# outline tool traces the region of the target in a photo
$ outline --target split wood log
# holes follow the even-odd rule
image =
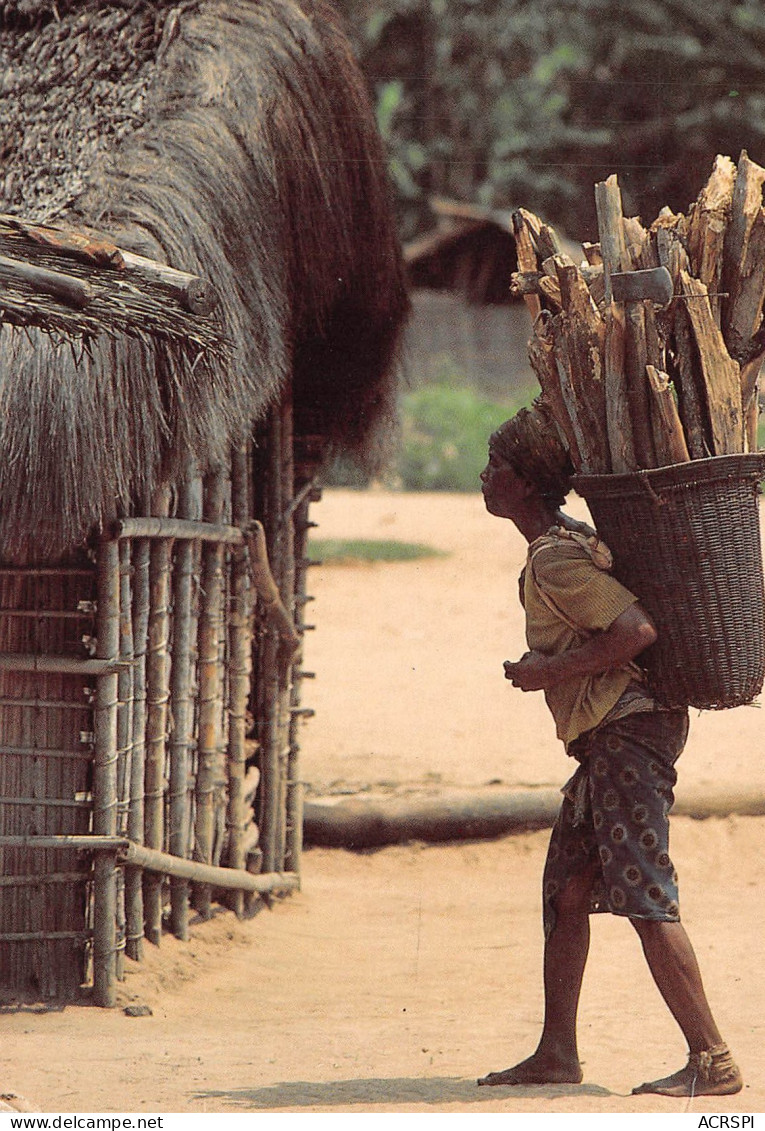
[[[551,277],[545,272],[531,272],[513,273],[510,282],[510,294],[514,297],[522,297],[526,299],[530,296],[540,296],[547,300],[547,307],[557,311],[562,309],[562,303],[559,286],[557,280]],[[536,317],[531,306],[527,303],[532,317]]]
[[[688,224],[688,249],[690,260],[689,272],[706,285],[710,293],[710,300],[715,320],[720,326],[721,312],[721,298],[725,235],[731,210],[737,168],[729,157],[718,155],[715,160],[711,175],[690,210]]]
[[[612,300],[611,274],[631,270],[633,265],[626,242],[621,194],[616,176],[612,175],[606,181],[595,184],[595,195],[601,251],[605,269],[606,330],[608,344],[606,398],[610,406],[607,416],[608,437],[612,463],[625,467],[634,461],[635,467],[649,468],[655,466],[655,457],[648,419],[647,393],[645,387],[645,368],[649,361],[643,303],[627,303],[624,313],[624,332],[621,326],[622,315]]]
[[[663,466],[690,461],[690,456],[677,407],[668,375],[649,364],[646,369],[650,399],[650,415],[658,466]]]
[[[652,244],[651,236],[638,217],[624,217],[623,222],[625,242],[629,261],[635,269],[654,266],[655,251]]]
[[[763,211],[763,185],[765,181],[765,169],[751,161],[745,151],[740,155],[732,198],[729,223],[725,234],[722,288],[728,295],[723,304],[722,321],[723,335],[731,356],[739,361],[749,360],[753,354],[752,339],[761,322],[763,299],[765,295],[765,215]]]
[[[601,248],[599,243],[588,242],[584,242],[582,246],[584,254],[588,264],[594,267],[603,265],[603,260]]]
[[[559,255],[554,258],[564,310],[552,319],[551,324],[558,375],[564,400],[570,400],[572,414],[576,416],[580,427],[579,449],[585,473],[597,474],[607,472],[610,468],[608,449],[605,395],[603,376],[603,353],[605,326],[591,297],[587,285],[576,266],[567,256]]]
[[[677,374],[675,385],[678,391],[678,408],[691,459],[707,458],[713,454],[712,442],[703,386],[695,345],[692,326],[687,303],[679,301],[676,306],[673,322],[673,351],[668,356],[668,363],[671,367],[671,372]]]
[[[534,334],[528,345],[528,354],[531,366],[534,370],[546,401],[549,405],[557,425],[567,444],[573,465],[577,473],[583,469],[582,450],[586,445],[576,413],[576,404],[569,389],[561,386],[555,354],[555,345],[551,329],[549,312],[543,312],[535,323]]]
[[[680,285],[690,325],[698,368],[698,377],[702,384],[708,417],[711,448],[714,455],[732,454],[743,450],[743,414],[739,364],[729,354],[722,334],[715,322],[709,303],[706,286],[685,272],[681,272]]]
[[[615,474],[629,473],[638,469],[632,424],[626,392],[626,385],[624,369],[626,329],[624,313],[617,304],[612,302],[605,318],[604,364],[604,388],[606,404],[606,422],[611,468]]]
[[[532,216],[523,209],[517,209],[512,218],[519,273],[538,274],[538,263],[535,247],[527,217]],[[533,320],[537,318],[542,308],[537,292],[523,292],[524,301]]]

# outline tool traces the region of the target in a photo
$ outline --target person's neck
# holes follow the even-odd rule
[[[513,518],[515,525],[526,540],[530,544],[547,532],[556,522],[556,511],[554,507],[550,507],[543,499],[529,498],[524,506]]]

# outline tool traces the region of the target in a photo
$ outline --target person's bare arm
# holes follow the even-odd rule
[[[637,603],[627,609],[605,630],[593,636],[579,647],[556,655],[546,655],[537,651],[527,652],[518,662],[504,661],[505,677],[524,691],[545,690],[566,679],[594,675],[626,664],[656,641],[657,633],[652,621]]]

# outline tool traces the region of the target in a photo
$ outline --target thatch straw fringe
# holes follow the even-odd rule
[[[93,827],[94,834],[111,836],[117,832],[117,737],[118,674],[100,675],[97,683],[94,716]],[[98,854],[94,863],[94,902],[93,957],[94,997],[98,1005],[111,1006],[115,1001],[116,951],[116,896],[115,853],[104,852]],[[120,580],[118,543],[104,540],[99,546],[97,569],[98,614],[97,623],[97,658],[107,659],[117,656],[120,644]]]
[[[130,799],[127,823],[128,836],[135,842],[142,843],[144,836],[144,813],[146,737],[146,653],[147,648],[150,595],[149,572],[150,546],[147,540],[134,540],[132,544],[133,590],[133,603],[132,608],[134,659],[133,676],[133,733],[130,775]],[[137,962],[142,959],[144,927],[142,875],[140,869],[127,867],[125,876],[126,920],[126,955]]]
[[[222,676],[220,658],[220,648],[224,603],[224,546],[207,542],[202,549],[202,587],[198,634],[199,706],[197,771],[195,795],[196,805],[194,836],[194,859],[206,864],[213,863],[216,845],[216,823],[219,795],[225,779],[222,764],[221,728],[222,724]],[[205,521],[220,523],[223,512],[226,483],[224,471],[220,468],[205,477],[203,517]],[[192,904],[203,918],[210,917],[211,892],[208,885],[197,885],[192,894]]]
[[[169,649],[170,607],[170,576],[172,557],[172,541],[160,540],[150,546],[150,605],[147,659],[147,697],[144,842],[149,848],[160,850],[164,848],[164,809],[165,763],[167,744],[170,663]],[[162,878],[147,874],[144,878],[144,917],[146,938],[159,946],[162,930]],[[161,490],[155,497],[153,511],[166,514],[169,506],[169,493]]]
[[[221,296],[223,329],[234,350],[234,363],[183,367],[159,345],[154,353],[141,341],[114,343],[100,337],[81,360],[40,334],[3,333],[0,397],[0,552],[7,557],[79,543],[94,526],[113,517],[114,499],[133,500],[160,482],[176,453],[193,450],[203,470],[223,461],[277,397],[293,367],[299,430],[316,433],[374,463],[390,445],[395,411],[394,365],[401,324],[407,308],[401,260],[390,210],[384,158],[365,87],[334,9],[323,1],[211,2],[181,10],[175,37],[163,53],[162,64],[140,72],[148,94],[111,163],[89,162],[85,148],[71,162],[89,182],[71,209],[48,219],[99,227],[123,247],[208,278]],[[32,51],[27,72],[21,50],[11,71],[5,103],[23,119],[25,85],[35,84],[40,60]],[[87,0],[61,17],[63,31],[87,37],[85,14],[100,28],[99,4]],[[82,75],[57,77],[54,119],[82,99]],[[40,178],[39,160],[14,149],[3,166],[22,180],[31,171]],[[126,15],[126,43],[147,14],[139,4]]]
[[[195,641],[197,630],[195,587],[197,580],[197,549],[193,541],[185,540],[177,543],[173,577],[173,655],[170,709],[173,722],[169,744],[169,850],[172,855],[186,857],[189,847],[190,825],[189,794],[190,756],[194,717],[192,694],[193,689]],[[188,881],[175,877],[171,882],[171,929],[176,938],[188,939]],[[195,486],[193,482],[193,469],[189,466],[179,490],[178,509],[180,517],[191,519],[194,514]]]

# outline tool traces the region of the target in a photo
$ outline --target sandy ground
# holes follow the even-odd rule
[[[2,1011],[1,1090],[19,1092],[44,1112],[318,1112],[534,1113],[765,1112],[762,1054],[765,1002],[762,979],[764,817],[733,816],[703,820],[677,817],[671,847],[680,873],[683,916],[697,950],[714,1012],[744,1071],[748,1085],[736,1098],[683,1101],[628,1095],[633,1085],[681,1067],[686,1050],[645,969],[637,940],[626,921],[597,916],[580,1014],[583,1085],[478,1090],[474,1077],[512,1063],[533,1050],[541,1019],[539,883],[547,832],[444,845],[410,844],[364,853],[312,848],[305,851],[303,891],[242,924],[226,913],[195,927],[189,944],[168,937],[139,964],[129,963],[118,1009],[24,1007]],[[310,635],[305,665],[318,673],[306,686],[305,703],[317,710],[303,732],[304,770],[309,795],[341,797],[561,785],[571,769],[554,735],[540,695],[524,695],[503,681],[501,661],[524,650],[514,588],[524,549],[510,524],[486,516],[479,497],[332,492],[315,508],[319,536],[391,538],[429,543],[449,555],[406,564],[317,568],[312,571],[316,633]],[[681,760],[678,796],[722,789],[748,798],[765,795],[760,712],[754,707],[694,717],[689,745]],[[151,1015],[127,1017],[126,1004],[147,1005]]]

